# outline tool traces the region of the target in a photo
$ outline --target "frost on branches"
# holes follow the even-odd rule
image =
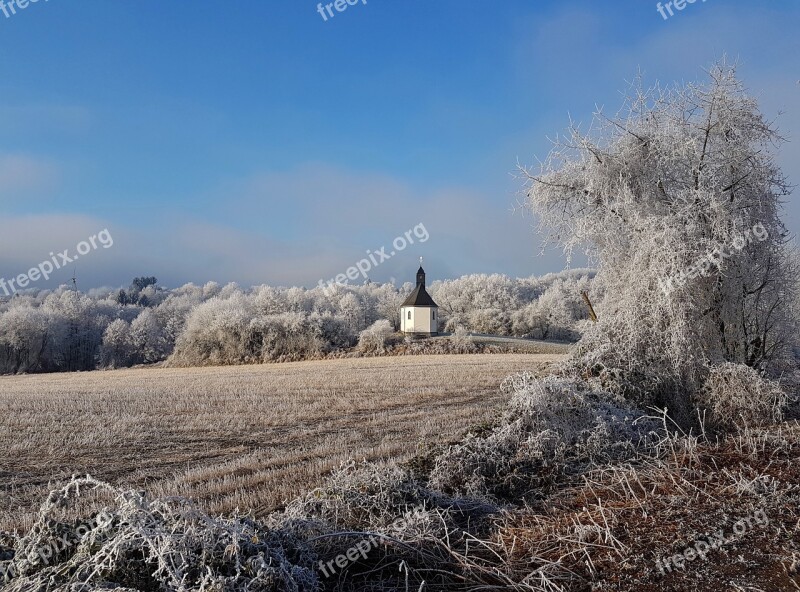
[[[598,111],[588,132],[573,126],[567,139],[558,141],[539,174],[528,173],[527,201],[548,229],[548,239],[561,245],[569,255],[574,249],[585,249],[599,266],[595,287],[603,296],[595,306],[600,320],[587,330],[572,361],[573,369],[640,403],[667,406],[678,421],[688,422],[693,413],[690,401],[708,377],[711,367],[727,362],[749,366],[762,373],[777,373],[791,351],[792,326],[790,304],[794,297],[794,272],[787,251],[787,232],[780,218],[781,199],[791,190],[774,160],[774,150],[782,140],[737,78],[735,69],[722,62],[710,70],[707,83],[671,88],[632,86],[621,112],[611,118]],[[720,247],[729,249],[718,265],[697,265]],[[760,236],[742,247],[740,238],[757,226]],[[661,288],[669,278],[679,278],[668,291]]]

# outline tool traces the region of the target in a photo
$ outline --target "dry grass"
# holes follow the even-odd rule
[[[261,516],[307,489],[319,485],[327,473],[347,459],[404,459],[438,442],[457,439],[470,426],[490,420],[508,399],[497,387],[507,375],[524,370],[542,370],[561,355],[514,355],[430,356],[302,362],[278,365],[183,369],[152,368],[102,372],[0,378],[0,529],[29,529],[39,504],[54,483],[85,472],[120,486],[146,488],[155,495],[180,495],[192,498],[211,514],[252,508]]]
[[[571,592],[732,590],[738,592],[799,591],[800,579],[800,423],[794,420],[770,426],[743,427],[718,439],[674,433],[663,416],[638,420],[649,436],[609,456],[593,434],[608,434],[614,418],[633,422],[630,410],[615,407],[602,396],[564,379],[537,380],[527,374],[506,381],[500,391],[515,394],[500,422],[478,428],[458,444],[441,447],[432,443],[451,439],[449,432],[427,433],[430,443],[411,463],[349,463],[285,508],[254,521],[249,516],[209,517],[185,498],[152,499],[136,491],[123,491],[91,479],[72,481],[65,489],[51,493],[33,528],[20,538],[0,534],[0,574],[6,573],[9,592],[53,589],[92,590],[120,587],[150,592],[161,590],[265,590],[302,592],[388,590]],[[496,480],[511,476],[532,493],[495,501],[482,495],[488,483],[473,489],[478,498],[440,490],[432,476],[471,474],[488,462],[497,467],[486,473]],[[236,472],[232,462],[218,479],[204,477],[192,486],[188,474],[153,484],[157,494],[197,489],[206,508],[220,502],[212,488],[229,482],[239,486],[253,474]],[[454,387],[454,377],[427,358],[406,358],[426,363],[427,368],[400,367]],[[703,544],[708,555],[663,571],[657,561]],[[534,437],[545,427],[570,453],[549,457]],[[453,452],[479,440],[488,445],[474,448],[476,463],[454,462]],[[385,359],[351,361],[346,375],[375,371]],[[636,435],[619,424],[620,432],[604,442],[613,446]],[[368,550],[350,559],[354,544],[372,541]],[[477,356],[454,358],[455,365],[487,361]],[[582,453],[578,434],[595,444]],[[473,403],[467,399],[453,409],[469,408]],[[558,476],[541,488],[541,477]],[[91,512],[103,505],[103,519]],[[55,540],[65,543],[49,552]],[[394,427],[390,416],[383,425]]]
[[[800,424],[793,422],[767,428],[747,429],[718,443],[702,443],[692,438],[665,439],[663,452],[658,459],[642,457],[637,463],[601,467],[583,476],[581,484],[564,490],[539,506],[511,513],[495,537],[508,560],[507,567],[513,573],[522,574],[556,565],[555,572],[568,583],[563,589],[573,591],[634,591],[638,592],[722,590],[759,592],[800,591]],[[658,562],[680,553],[720,531],[727,541],[718,549],[710,551],[705,560],[699,558],[685,562],[683,568],[664,569]],[[767,524],[752,524],[737,534],[736,522],[760,512]]]

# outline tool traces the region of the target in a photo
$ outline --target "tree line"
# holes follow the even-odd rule
[[[82,293],[63,286],[55,290],[29,291],[0,303],[0,374],[73,371],[126,367],[169,360],[179,365],[241,364],[308,358],[356,346],[360,334],[379,320],[388,321],[395,332],[399,329],[399,306],[414,286],[372,283],[356,286],[316,287],[312,289],[259,286],[245,289],[233,283],[223,286],[211,281],[202,287],[191,283],[171,290],[158,285],[156,277],[138,277],[126,288],[101,288]],[[513,278],[503,275],[468,275],[457,279],[434,282],[429,289],[440,308],[444,332],[465,331],[546,339],[577,340],[588,313],[580,294],[591,287],[592,270],[579,269],[540,277]]]

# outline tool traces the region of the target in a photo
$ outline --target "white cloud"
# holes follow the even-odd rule
[[[464,187],[452,186],[429,188],[419,187],[389,175],[348,170],[312,162],[287,171],[258,173],[224,188],[216,199],[225,206],[218,212],[218,218],[234,226],[244,212],[262,228],[264,236],[289,237],[277,251],[264,251],[266,259],[277,253],[295,262],[292,267],[310,270],[290,275],[300,283],[315,282],[321,268],[324,279],[336,275],[365,255],[366,251],[390,245],[393,239],[421,222],[431,235],[429,240],[404,251],[401,256],[386,262],[376,271],[374,279],[405,278],[419,255],[424,254],[430,263],[438,267],[439,274],[449,276],[478,271],[525,275],[546,270],[534,260],[536,245],[531,218],[511,211],[515,195],[489,195]],[[304,261],[295,251],[313,247]],[[562,267],[562,262],[548,261],[549,269]],[[284,266],[279,257],[275,265]]]
[[[68,282],[76,270],[83,290],[104,284],[118,284],[121,280],[119,268],[135,269],[132,260],[120,244],[125,233],[105,220],[90,216],[66,214],[46,214],[42,215],[4,215],[0,220],[0,277],[13,278],[51,258],[53,254],[68,250],[68,256],[76,255],[76,245],[107,228],[115,244],[109,248],[104,248],[100,239],[94,240],[98,248],[53,273],[50,283],[41,281],[32,287],[51,287]],[[124,276],[130,275],[126,269]]]
[[[7,215],[0,218],[0,277],[14,277],[49,257],[49,253],[73,248],[79,242],[107,227],[114,239],[113,248],[94,251],[76,263],[80,289],[103,285],[124,286],[136,275],[156,275],[163,285],[175,286],[185,282],[236,281],[245,286],[263,283],[312,286],[344,272],[371,251],[386,246],[389,253],[393,239],[423,222],[429,234],[429,241],[411,246],[369,273],[373,281],[412,281],[419,255],[425,255],[432,280],[475,272],[500,272],[524,275],[561,268],[561,261],[537,262],[531,219],[511,213],[512,196],[487,196],[464,187],[420,188],[388,175],[350,171],[313,163],[287,171],[254,174],[221,190],[230,197],[214,212],[195,217],[185,212],[164,213],[144,224],[119,223],[103,217],[69,214]],[[49,286],[70,281],[72,267],[55,275]]]

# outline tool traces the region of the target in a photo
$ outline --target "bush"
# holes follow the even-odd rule
[[[3,590],[16,592],[53,589],[74,590],[114,589],[180,591],[186,590],[273,591],[309,592],[319,590],[319,580],[314,567],[316,556],[308,546],[283,532],[265,529],[248,517],[210,517],[183,498],[149,499],[137,492],[124,492],[89,477],[74,480],[60,490],[52,492],[43,508],[38,521],[27,535],[15,541],[13,557],[10,561],[0,561],[0,568],[6,580]],[[90,495],[99,490],[116,498],[116,507],[107,509],[81,522],[60,522],[54,519],[57,509],[76,503],[78,496]]]
[[[778,384],[761,376],[755,369],[741,364],[726,363],[712,368],[704,385],[695,397],[698,408],[707,413],[706,422],[712,428],[729,429],[739,426],[756,426],[781,421],[784,410],[788,403],[788,396]]]
[[[613,399],[606,393],[590,391],[581,382],[550,377],[541,380],[525,373],[509,378],[503,385],[514,394],[500,424],[487,436],[471,435],[437,459],[430,476],[431,487],[449,494],[479,497],[485,499],[517,500],[555,483],[562,474],[583,470],[586,465],[597,461],[625,458],[659,429],[653,420],[637,420],[643,412]]]
[[[387,342],[394,332],[392,324],[387,320],[379,320],[359,334],[359,348],[361,352],[371,354],[380,354],[385,353]]]
[[[453,333],[450,339],[453,349],[453,353],[457,353],[461,354],[468,353],[472,353],[476,351],[476,346],[470,335],[464,327],[458,326]]]

